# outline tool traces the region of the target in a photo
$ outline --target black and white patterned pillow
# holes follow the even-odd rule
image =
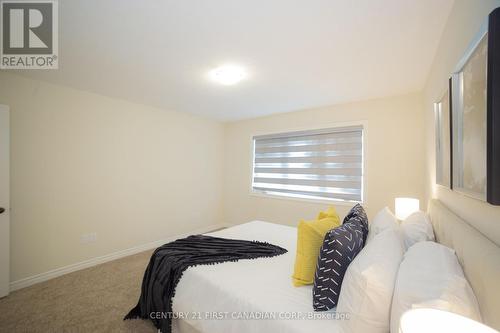
[[[368,218],[366,213],[364,209],[360,204],[356,204],[349,212],[345,217],[343,221],[343,223],[349,222],[353,222],[358,223],[361,225],[363,234],[363,242],[365,243],[368,235],[369,227]]]
[[[346,271],[349,265],[363,247],[364,243],[362,227],[360,223],[356,221],[348,221],[340,226],[329,231],[325,236],[319,255],[316,268],[313,290],[313,307],[315,311],[324,311],[332,309],[337,305],[343,279]]]

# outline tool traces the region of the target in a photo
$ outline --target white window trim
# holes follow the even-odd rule
[[[281,200],[294,201],[318,204],[327,204],[334,205],[351,206],[357,203],[365,205],[368,205],[367,190],[368,186],[366,168],[366,158],[368,151],[367,146],[369,129],[368,131],[368,120],[359,120],[359,121],[324,123],[317,127],[315,126],[309,126],[290,128],[277,128],[271,131],[260,131],[252,133],[249,138],[251,151],[249,170],[249,182],[248,186],[249,190],[249,195],[256,198],[278,199]],[[259,136],[302,131],[313,131],[317,130],[341,128],[352,126],[363,126],[362,147],[362,172],[361,201],[352,201],[320,198],[316,199],[312,198],[302,198],[283,195],[275,195],[254,190],[253,187],[253,171],[254,173],[255,152],[254,137]]]

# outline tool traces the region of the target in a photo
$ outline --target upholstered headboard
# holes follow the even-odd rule
[[[436,238],[438,242],[449,247],[454,249],[458,258],[478,300],[483,320],[488,325],[500,331],[500,246],[491,241],[476,229],[456,215],[452,212],[439,201],[434,199],[429,202],[429,214],[433,224]]]

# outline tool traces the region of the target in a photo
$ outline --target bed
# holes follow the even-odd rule
[[[235,332],[243,333],[250,332],[307,332],[316,331],[341,332],[336,320],[327,318],[318,320],[296,319],[300,316],[319,315],[312,311],[312,285],[297,288],[292,285],[291,280],[295,257],[296,237],[296,228],[259,221],[254,221],[208,234],[213,236],[238,239],[264,241],[287,249],[288,253],[276,257],[230,262],[215,265],[191,267],[184,274],[177,287],[173,303],[173,312],[187,314],[187,318],[173,320],[173,332],[202,332],[206,333]],[[264,320],[249,319],[242,321],[240,316],[259,314],[267,316]],[[214,319],[205,319],[206,313],[220,316]],[[330,312],[325,317],[336,315]],[[272,319],[273,314],[277,319]]]
[[[173,319],[173,331],[183,333],[202,332],[206,333],[225,332],[312,332],[317,331],[342,332],[340,321],[335,319],[336,313],[332,311],[327,313],[326,317],[317,319],[306,319],[302,317],[317,314],[312,311],[311,286],[293,287],[290,278],[292,273],[295,256],[296,228],[259,221],[254,221],[209,234],[214,236],[238,239],[265,241],[286,248],[289,253],[276,257],[226,263],[210,266],[192,267],[186,271],[178,285],[173,304],[174,312],[184,314],[183,318]],[[484,322],[493,328],[500,329],[500,290],[497,285],[500,275],[500,251],[499,242],[490,239],[449,210],[438,200],[430,200],[428,210],[434,229],[437,241],[455,250],[458,258],[478,300]],[[241,315],[258,313],[268,316],[262,318],[252,317],[247,320],[241,320]]]

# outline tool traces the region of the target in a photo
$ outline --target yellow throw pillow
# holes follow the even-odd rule
[[[301,286],[313,283],[317,260],[324,237],[328,231],[340,225],[340,219],[336,213],[334,215],[311,221],[300,221],[297,230],[297,242],[296,257],[294,271],[292,278],[294,286]]]
[[[330,206],[325,212],[321,211],[318,215],[317,220],[323,219],[324,218],[331,217],[339,219],[338,215],[334,207],[332,206]]]

